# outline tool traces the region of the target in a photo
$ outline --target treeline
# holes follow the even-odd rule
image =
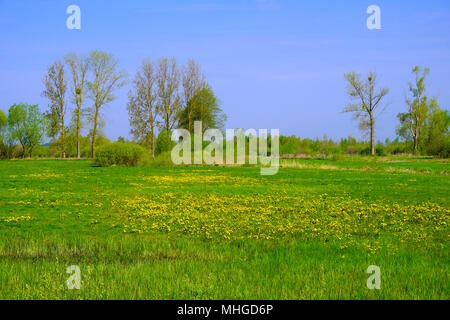
[[[49,66],[43,80],[43,95],[49,102],[47,110],[41,114],[37,105],[16,104],[10,107],[7,115],[0,109],[0,157],[5,158],[41,156],[52,157],[95,157],[96,149],[111,142],[102,134],[105,123],[103,116],[105,107],[115,99],[115,92],[128,83],[128,74],[118,68],[118,63],[113,55],[99,51],[92,51],[86,58],[71,52]],[[197,62],[190,60],[184,65],[178,65],[175,59],[163,57],[154,62],[149,59],[144,60],[140,69],[132,80],[132,88],[128,94],[127,108],[134,142],[148,147],[155,158],[155,152],[167,151],[170,146],[170,132],[174,127],[192,130],[194,121],[201,120],[205,130],[209,128],[222,128],[226,118],[219,106],[219,101],[208,83]],[[51,141],[46,145],[42,145],[47,136]],[[160,141],[157,145],[157,136]]]
[[[127,108],[133,142],[119,138],[119,142],[138,144],[148,150],[151,159],[172,149],[171,132],[174,128],[183,128],[193,132],[194,121],[202,121],[203,131],[212,128],[222,129],[227,118],[220,107],[220,103],[197,62],[191,60],[180,66],[175,59],[163,57],[155,61],[146,58],[131,81],[126,71],[120,69],[113,55],[100,51],[93,51],[86,57],[73,53],[66,55],[49,66],[43,78],[43,95],[49,102],[47,110],[41,114],[37,105],[15,104],[10,107],[7,114],[0,109],[0,159],[38,156],[47,157],[95,158],[96,150],[112,143],[103,135],[105,107],[115,99],[117,90],[131,82],[128,98]],[[351,112],[359,123],[359,127],[369,139],[365,141],[357,141],[352,137],[334,141],[326,138],[314,140],[280,136],[280,154],[285,156],[352,155],[417,154],[445,157],[450,157],[450,139],[449,135],[450,113],[446,110],[441,109],[436,98],[427,96],[426,85],[430,70],[416,67],[412,70],[414,79],[409,85],[409,94],[405,101],[405,112],[398,114],[397,138],[393,141],[375,142],[376,122],[379,116],[389,105],[384,102],[389,90],[378,86],[377,74],[373,71],[365,78],[354,72],[345,74],[350,102],[342,112]],[[43,144],[50,137],[50,142]]]
[[[325,137],[321,139],[311,139],[292,136],[288,137],[280,136],[280,155],[286,157],[310,156],[313,157],[333,157],[338,158],[345,155],[352,156],[367,156],[371,155],[371,144],[367,141],[358,141],[351,136],[334,141]],[[375,156],[400,155],[408,155],[412,152],[414,145],[412,141],[401,141],[399,137],[393,140],[387,139],[384,141],[378,141],[374,143],[374,148]],[[435,144],[428,144],[424,143],[421,147],[421,155],[436,156],[446,158],[450,157],[450,142],[448,138],[446,142],[439,142]],[[427,136],[433,131],[427,129],[428,133],[423,135]]]

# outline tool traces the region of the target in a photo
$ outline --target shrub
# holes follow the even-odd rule
[[[331,158],[332,161],[340,161],[344,159],[345,158],[343,153],[341,153],[337,152],[333,154]]]
[[[164,152],[158,155],[153,159],[151,159],[148,161],[147,161],[146,165],[153,166],[170,166],[174,165],[171,158],[171,152],[169,151],[165,152]]]
[[[447,140],[444,145],[444,146],[439,155],[442,158],[449,158],[450,156],[450,141],[448,138]]]
[[[163,129],[159,134],[156,141],[155,152],[158,155],[165,152],[170,151],[171,151],[173,147],[176,144],[171,139],[172,132],[167,130]]]
[[[370,147],[367,147],[363,149],[360,152],[360,153],[362,156],[366,156],[371,155],[371,151]]]
[[[377,146],[375,149],[375,154],[378,156],[385,156],[387,155],[383,147],[381,146]]]
[[[147,152],[144,148],[136,144],[127,143],[119,142],[115,142],[101,148],[97,151],[95,161],[96,165],[101,166],[121,165],[122,166],[134,166],[141,165],[145,160],[147,156],[148,158]]]
[[[12,145],[6,144],[0,141],[0,159],[10,159],[17,158],[21,155],[22,151],[21,147],[17,145]]]

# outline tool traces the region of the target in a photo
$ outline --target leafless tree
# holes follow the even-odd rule
[[[64,159],[66,155],[65,134],[65,129],[64,125],[66,109],[66,105],[65,96],[67,88],[67,82],[64,75],[64,66],[60,61],[56,61],[48,67],[47,73],[43,80],[45,88],[42,94],[45,97],[50,100],[50,111],[47,115],[47,117],[50,122],[50,135],[55,136],[60,129],[61,131],[61,140],[62,156]]]
[[[143,61],[140,72],[139,70],[133,82],[133,90],[130,91],[128,95],[129,98],[127,108],[130,120],[131,132],[135,138],[142,141],[149,140],[151,145],[152,157],[155,158],[155,136],[156,118],[158,110],[157,101],[158,94],[157,89],[157,80],[154,65],[149,58]]]
[[[163,121],[162,126],[165,130],[170,131],[178,119],[181,107],[181,98],[179,93],[180,75],[175,58],[171,58],[170,62],[166,57],[159,59],[157,70],[157,86],[159,111]]]
[[[187,122],[188,131],[191,132],[193,127],[193,115],[194,109],[192,103],[191,103],[193,99],[201,90],[207,86],[204,74],[200,72],[200,67],[198,63],[191,59],[187,63],[183,68],[182,78],[183,96],[183,105],[186,110]]]
[[[83,100],[86,95],[85,89],[86,85],[86,77],[88,69],[88,59],[80,57],[73,53],[69,53],[71,54],[66,55],[64,59],[69,66],[71,71],[72,79],[72,92],[73,100],[77,108],[74,110],[76,119],[76,140],[77,158],[80,159],[80,138],[81,118],[82,106]]]
[[[353,103],[349,103],[344,109],[343,112],[351,112],[354,114],[354,118],[359,121],[359,129],[365,132],[370,131],[370,143],[371,155],[375,155],[374,134],[375,121],[378,117],[385,109],[387,105],[382,106],[382,100],[388,93],[390,89],[382,88],[376,92],[377,82],[377,76],[376,72],[370,72],[367,80],[362,80],[360,75],[354,72],[345,74],[345,77],[348,83],[348,93],[352,101],[357,100]]]

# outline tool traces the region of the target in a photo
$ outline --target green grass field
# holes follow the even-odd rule
[[[449,299],[449,197],[450,193],[449,162],[422,158],[387,158],[375,161],[362,158],[349,159],[341,161],[319,160],[283,160],[283,166],[275,176],[261,176],[257,167],[94,167],[92,162],[85,160],[40,160],[0,161],[0,299]],[[68,265],[78,265],[81,270],[81,290],[69,290],[66,285]],[[372,264],[381,268],[381,290],[368,290],[366,270]]]

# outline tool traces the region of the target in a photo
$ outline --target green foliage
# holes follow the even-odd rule
[[[448,138],[439,154],[440,157],[443,158],[450,158],[450,138]]]
[[[4,111],[2,110],[0,110],[0,134],[3,134],[5,129],[6,129],[8,121],[7,123],[7,117]]]
[[[94,158],[96,147],[96,141],[98,134],[98,127],[101,120],[101,112],[105,105],[106,105],[112,101],[117,97],[114,94],[115,91],[121,88],[127,83],[126,78],[128,74],[124,71],[117,71],[118,63],[114,56],[105,52],[93,50],[90,54],[88,59],[89,67],[92,70],[93,76],[92,80],[87,82],[88,96],[94,103],[93,107],[87,109],[88,115],[93,125],[91,132],[92,143],[91,146],[91,154]]]
[[[367,147],[365,148],[360,151],[360,155],[365,156],[367,156],[371,154],[371,148],[369,147]]]
[[[422,140],[420,145],[420,149],[427,155],[436,155],[445,154],[446,143],[450,138],[449,132],[450,120],[450,114],[448,110],[442,110],[437,104],[433,104],[430,109],[431,109],[427,120],[424,126],[422,133]]]
[[[385,144],[385,149],[387,153],[393,155],[406,154],[410,153],[413,147],[412,141],[406,141],[400,142],[398,138],[396,138],[396,139]]]
[[[45,88],[41,95],[49,100],[49,109],[45,114],[47,121],[47,133],[49,137],[54,137],[61,133],[60,130],[64,129],[64,118],[66,110],[66,102],[65,96],[67,89],[67,82],[64,73],[64,65],[60,61],[56,61],[51,65],[49,67],[43,81]],[[64,153],[64,145],[65,141],[62,141],[62,148]]]
[[[125,166],[136,166],[143,163],[146,154],[146,150],[142,147],[136,144],[118,142],[114,142],[99,149],[96,154],[95,161],[96,165],[105,167],[114,165]]]
[[[156,155],[158,155],[165,152],[171,151],[175,144],[176,143],[171,140],[171,136],[172,132],[165,129],[161,130],[157,138],[156,143],[155,151]]]
[[[28,152],[31,157],[32,153],[34,147],[42,142],[45,129],[45,121],[43,116],[40,112],[37,105],[15,104],[9,108],[8,117],[9,140],[12,142],[18,141],[21,145],[23,150],[22,154],[23,158]]]
[[[375,150],[375,154],[378,156],[385,156],[387,155],[383,147],[381,146],[376,146]]]
[[[7,127],[7,123],[8,123],[7,117],[4,111],[2,110],[0,110],[0,159],[3,158],[5,158],[6,152],[6,147],[5,135]]]
[[[150,157],[143,162],[143,165],[146,166],[173,166],[173,163],[171,157],[171,153],[170,151],[166,151],[159,154],[153,159],[150,158]]]
[[[23,149],[17,145],[13,145],[8,143],[4,143],[0,141],[0,159],[13,159],[22,156]]]
[[[207,86],[199,90],[187,103],[186,107],[182,110],[179,122],[179,127],[186,129],[190,128],[192,133],[193,131],[195,121],[202,121],[202,127],[203,131],[211,128],[222,129],[226,120],[226,117],[219,105],[218,99],[215,95],[211,87]]]
[[[340,161],[346,158],[344,156],[342,153],[334,153],[332,156],[332,161]]]
[[[415,83],[409,85],[412,98],[405,100],[408,107],[407,112],[397,114],[400,124],[397,128],[397,135],[406,141],[412,141],[412,150],[414,154],[420,153],[430,155],[439,155],[444,147],[448,134],[448,128],[450,121],[447,113],[441,110],[435,98],[428,98],[425,93],[425,81],[430,71],[428,68],[422,69],[417,66],[412,71],[415,75]]]
[[[301,142],[301,139],[295,136],[285,137],[287,136],[280,136],[280,154],[285,155],[296,155],[300,153],[301,151],[301,147],[299,142]]]
[[[367,156],[371,154],[370,143],[363,141],[357,141],[354,137],[350,136],[342,139],[338,142],[325,137],[321,140],[302,139],[295,136],[288,137],[284,136],[280,136],[280,155],[287,158],[308,156],[311,157],[330,157],[335,160],[339,160],[344,155],[353,156]],[[412,141],[400,141],[398,138],[394,140],[387,139],[384,143],[378,142],[375,149],[375,154],[379,156],[406,154],[412,153]],[[433,129],[434,135],[430,138],[430,142],[428,147],[429,151],[427,154],[432,155],[439,155],[444,146],[446,136],[444,126],[445,122],[444,113],[436,114]],[[438,145],[432,151],[433,141]]]

